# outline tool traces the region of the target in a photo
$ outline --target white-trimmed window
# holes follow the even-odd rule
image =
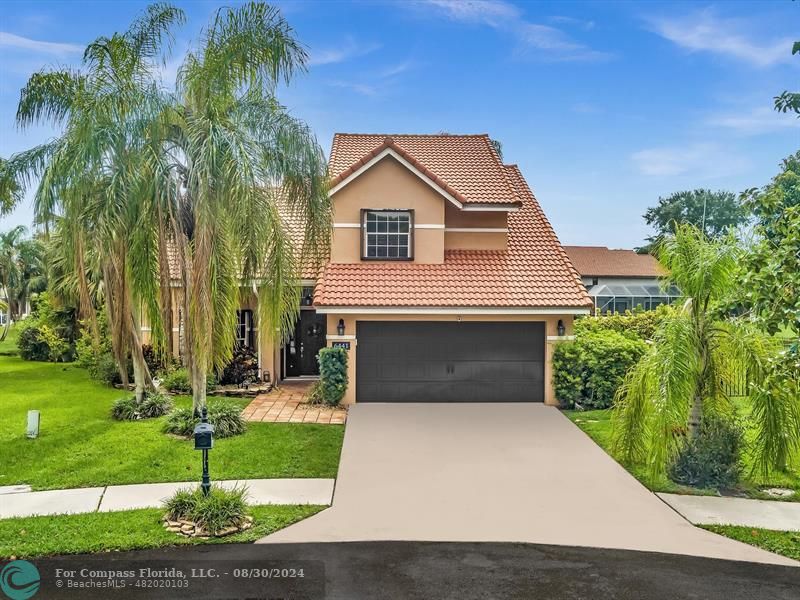
[[[372,210],[364,209],[362,213],[362,260],[413,260],[413,210]]]

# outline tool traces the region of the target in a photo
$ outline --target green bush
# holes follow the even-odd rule
[[[329,405],[333,406],[338,405],[345,393],[348,383],[347,365],[348,357],[348,353],[346,349],[335,347],[329,347],[319,350],[318,359],[320,370],[320,391],[323,401]]]
[[[258,362],[258,355],[252,349],[245,347],[235,349],[230,363],[224,368],[220,376],[220,383],[223,385],[240,385],[244,383],[257,383],[260,376]]]
[[[647,344],[640,340],[626,336],[613,330],[599,332],[583,333],[576,335],[575,341],[563,342],[556,347],[553,357],[553,382],[557,399],[564,405],[571,406],[578,403],[582,408],[599,409],[612,407],[616,392],[629,369],[636,364],[646,351]]]
[[[697,436],[689,440],[679,453],[669,469],[669,476],[675,483],[702,488],[730,488],[738,482],[741,471],[740,455],[743,442],[743,432],[741,426],[733,420],[718,419],[705,419]]]
[[[223,438],[243,434],[246,430],[246,423],[241,415],[241,408],[234,403],[220,400],[208,403],[208,420],[215,428],[214,434],[215,438]],[[163,428],[163,432],[186,437],[192,436],[196,424],[200,422],[200,417],[192,413],[191,407],[178,408],[169,413]]]
[[[188,370],[182,367],[164,374],[161,380],[161,386],[168,391],[175,393],[181,393],[186,394],[191,393],[191,385]]]
[[[20,323],[17,344],[20,356],[23,360],[32,361],[49,361],[50,350],[41,335],[39,327],[29,318]]]
[[[652,339],[658,326],[662,320],[674,310],[670,305],[660,305],[655,310],[647,311],[627,311],[623,314],[611,314],[595,316],[589,316],[576,319],[574,323],[574,332],[577,337],[591,333],[599,333],[607,331],[615,331],[629,337],[637,338],[643,340],[648,340]]]
[[[186,394],[192,393],[191,383],[188,371],[184,366],[162,374],[161,382],[161,386],[165,389],[173,393]],[[208,373],[206,381],[206,392],[210,393],[216,388],[216,379],[213,373]]]
[[[26,360],[61,362],[73,361],[75,357],[75,343],[77,328],[74,309],[67,307],[59,307],[46,291],[37,295],[32,301],[32,310],[31,315],[20,323],[20,329],[17,343],[20,357]]]
[[[115,402],[112,408],[111,415],[115,420],[139,420],[160,417],[170,412],[174,407],[172,400],[167,394],[159,391],[151,391],[146,393],[141,403],[137,403],[135,396],[128,396],[120,399]]]
[[[248,505],[245,499],[247,492],[246,488],[235,488],[229,491],[218,486],[212,486],[207,497],[203,494],[200,488],[194,490],[184,489],[179,490],[164,502],[164,506],[166,510],[165,518],[172,521],[186,520],[191,521],[211,535],[216,535],[223,530],[229,527],[242,527],[248,522]]]

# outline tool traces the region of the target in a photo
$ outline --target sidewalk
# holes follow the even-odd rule
[[[18,492],[6,487],[0,495],[0,519],[25,516],[118,511],[145,508],[159,508],[164,500],[180,488],[196,488],[199,482],[180,482],[175,483],[156,483],[41,491],[34,492],[26,491]],[[331,505],[335,479],[297,479],[261,479],[212,482],[226,488],[247,487],[247,501],[254,505],[273,504],[300,504]]]
[[[693,524],[744,526],[782,531],[800,531],[800,503],[728,497],[681,495],[664,493],[656,494],[667,504]]]

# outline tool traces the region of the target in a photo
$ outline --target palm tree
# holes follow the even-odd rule
[[[703,417],[714,415],[730,415],[735,410],[725,391],[738,374],[745,373],[751,386],[749,399],[753,406],[751,419],[762,442],[755,447],[756,463],[764,469],[785,467],[785,460],[800,443],[800,401],[769,386],[770,362],[777,353],[776,341],[743,318],[726,318],[714,309],[731,297],[736,285],[736,266],[741,257],[741,251],[732,236],[711,241],[693,225],[676,225],[675,234],[665,237],[659,248],[658,257],[669,273],[669,282],[680,288],[685,298],[675,311],[662,322],[647,353],[629,373],[619,391],[614,417],[614,449],[623,459],[633,462],[649,461],[652,475],[661,474],[688,437],[697,436]]]
[[[234,344],[235,316],[240,294],[252,288],[258,297],[259,334],[265,337],[285,335],[293,324],[299,302],[300,265],[305,262],[320,262],[328,253],[332,213],[327,191],[326,159],[313,134],[306,125],[289,114],[276,98],[276,87],[304,69],[308,57],[279,11],[262,3],[250,3],[235,9],[220,9],[202,35],[197,52],[188,52],[179,71],[173,106],[163,114],[163,142],[156,157],[144,171],[143,179],[159,179],[159,204],[152,212],[164,226],[153,231],[159,248],[165,239],[174,244],[181,268],[183,294],[180,299],[185,320],[186,360],[191,378],[195,411],[205,404],[205,381],[210,369],[221,370],[231,359]],[[306,222],[304,248],[296,248],[285,220],[287,213]]]
[[[88,280],[85,276],[90,249],[98,261],[97,270],[102,281],[114,353],[123,381],[127,383],[127,356],[132,358],[137,400],[152,383],[141,349],[140,307],[144,307],[150,317],[155,345],[163,341],[156,280],[158,265],[153,259],[154,253],[151,243],[153,184],[142,184],[140,167],[149,148],[149,134],[166,105],[153,72],[166,44],[169,48],[171,25],[183,21],[183,12],[167,4],[153,4],[123,33],[97,39],[86,48],[82,71],[46,70],[33,75],[22,92],[17,115],[18,124],[23,128],[34,122],[51,121],[64,127],[62,135],[51,142],[11,157],[2,179],[24,185],[40,177],[35,199],[36,222],[50,228],[58,219],[64,269],[65,282],[74,281],[83,318],[95,319]]]
[[[0,342],[6,339],[9,330],[12,316],[12,307],[15,295],[22,278],[20,259],[20,246],[27,231],[25,227],[20,225],[0,234],[0,290],[6,295],[4,300],[6,315],[5,325],[0,336]]]

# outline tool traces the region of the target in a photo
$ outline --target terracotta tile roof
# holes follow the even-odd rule
[[[638,254],[632,250],[622,249],[611,249],[601,246],[563,246],[576,269],[582,276],[633,277],[659,277],[665,273],[658,260],[648,254]]]
[[[512,203],[520,202],[488,135],[454,135],[360,134],[338,133],[334,135],[329,163],[329,171],[333,187],[386,148],[392,148],[462,203]]]
[[[509,214],[508,250],[453,250],[445,252],[445,261],[441,264],[427,264],[396,262],[368,262],[352,264],[332,263],[326,267],[316,289],[315,304],[323,306],[489,307],[590,307],[591,300],[563,250],[551,226],[517,167],[502,165],[507,181],[521,202],[521,210]]]

